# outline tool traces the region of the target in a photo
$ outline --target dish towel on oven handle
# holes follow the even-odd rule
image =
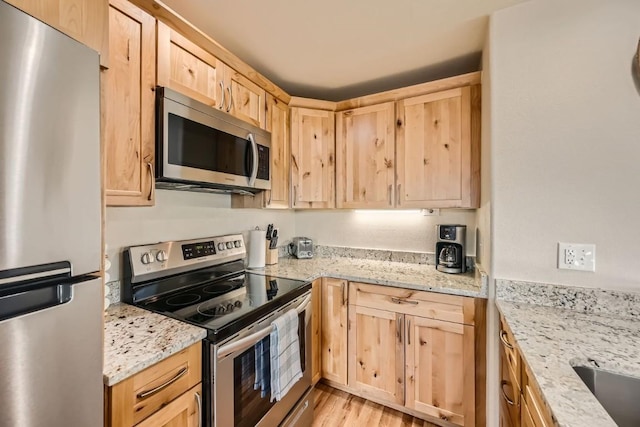
[[[261,340],[254,346],[255,356],[255,375],[254,390],[261,389],[261,398],[263,398],[270,394],[270,337],[268,336]]]
[[[302,376],[300,357],[300,348],[298,334],[298,314],[295,309],[291,309],[272,322],[273,330],[270,335],[271,371],[271,401],[280,401]]]

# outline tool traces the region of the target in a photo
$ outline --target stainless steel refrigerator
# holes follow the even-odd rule
[[[102,353],[102,282],[98,275],[101,259],[99,59],[97,53],[0,0],[0,158],[0,427],[86,427],[101,426],[103,421]]]

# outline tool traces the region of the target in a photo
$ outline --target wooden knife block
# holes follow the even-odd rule
[[[265,250],[266,250],[265,259],[265,264],[268,265],[273,265],[278,263],[278,248],[273,249],[269,249],[270,240],[267,240]]]

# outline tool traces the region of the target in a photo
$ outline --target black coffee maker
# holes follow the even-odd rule
[[[466,252],[465,248],[466,230],[466,225],[436,225],[436,232],[437,236],[436,243],[436,270],[447,273],[464,273],[466,270]]]

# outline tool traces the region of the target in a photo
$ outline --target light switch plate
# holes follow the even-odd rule
[[[595,244],[584,244],[568,243],[558,242],[558,268],[561,269],[588,271],[595,272],[595,259],[596,251]]]

